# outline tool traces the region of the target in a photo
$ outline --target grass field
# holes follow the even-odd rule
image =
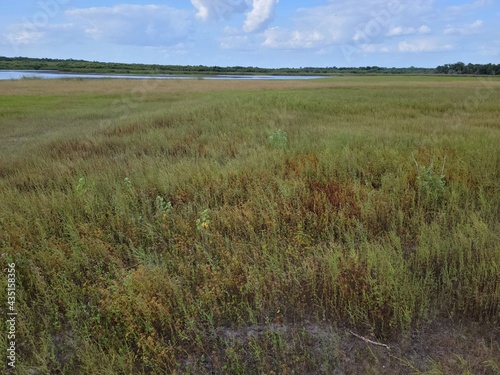
[[[491,78],[415,77],[342,77],[309,81],[211,81],[25,80],[0,82],[0,264],[2,269],[0,306],[7,320],[7,264],[16,263],[16,369],[18,374],[384,374],[500,374],[500,80]],[[9,341],[6,328],[0,334],[0,351],[6,354]]]

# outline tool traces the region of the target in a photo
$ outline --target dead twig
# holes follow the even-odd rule
[[[127,270],[133,269],[138,267],[141,263],[137,263],[137,264],[132,265],[128,267],[124,268],[124,270],[129,271]]]
[[[370,340],[351,331],[349,331],[352,335],[360,339],[369,344],[385,347],[388,350],[390,350],[390,348],[388,345]]]

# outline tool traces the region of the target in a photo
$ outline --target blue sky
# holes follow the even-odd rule
[[[150,1],[78,0],[18,0],[0,3],[0,56],[16,56],[83,59],[100,61],[192,65],[283,67],[326,66],[343,66],[430,67],[459,61],[477,63],[500,63],[500,1],[494,0],[412,0],[190,0]]]

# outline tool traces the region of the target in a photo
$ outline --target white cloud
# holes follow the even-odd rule
[[[389,36],[390,36],[411,35],[416,33],[417,31],[415,28],[411,27],[405,28],[401,26],[397,26],[390,29],[386,35]]]
[[[428,34],[432,31],[431,30],[427,25],[423,25],[419,27],[418,32],[420,34]]]
[[[274,11],[277,4],[280,0],[253,0],[253,6],[251,11],[247,15],[246,19],[243,26],[243,30],[247,32],[251,32],[260,31],[267,26],[272,19],[274,15]]]
[[[183,40],[187,37],[191,24],[189,12],[167,6],[151,5],[129,5],[125,4],[111,7],[103,7],[85,8],[69,10],[65,14],[83,29],[86,36],[98,41],[104,41],[124,45],[158,46],[175,44]]]
[[[33,25],[29,23],[19,23],[9,27],[9,31],[2,35],[2,38],[6,43],[3,44],[9,44],[13,46],[29,45],[38,43],[42,41],[45,35],[45,32],[33,27]]]
[[[326,37],[318,31],[310,30],[312,31],[304,31],[276,28],[267,29],[264,33],[265,39],[262,44],[263,46],[277,49],[304,49],[318,47],[324,44]]]
[[[477,20],[475,21],[469,25],[468,26],[469,28],[474,29],[480,28],[483,24],[483,21],[481,20]]]
[[[330,6],[319,6],[321,7],[306,8],[297,10],[289,27],[276,27],[265,30],[262,46],[273,49],[305,49],[318,48],[318,50],[343,42],[346,42],[349,38],[349,33],[352,28],[352,15],[345,15],[336,11],[336,7]]]
[[[426,25],[423,25],[418,28],[410,27],[406,27],[398,26],[390,28],[386,35],[389,36],[413,35],[416,34],[426,34],[430,33],[431,29]]]
[[[393,48],[385,44],[367,44],[360,47],[361,51],[365,53],[385,53],[392,52]]]
[[[492,0],[476,0],[462,5],[452,6],[448,7],[447,9],[454,12],[466,12],[488,6],[492,4]]]
[[[444,34],[451,35],[470,35],[478,33],[483,25],[483,21],[478,19],[472,23],[466,25],[462,27],[455,27],[449,26],[445,28],[444,33]]]
[[[500,57],[500,40],[495,40],[493,41],[489,41],[479,47],[479,53],[484,56],[486,56],[490,58],[493,57],[497,59]]]
[[[35,46],[60,45],[69,42],[74,42],[78,37],[78,33],[76,33],[74,25],[69,23],[36,25],[29,22],[24,22],[7,26],[6,31],[0,34],[0,45],[5,45],[10,46],[13,50],[14,54],[19,54],[19,47],[28,48]]]
[[[234,36],[229,36],[222,38],[220,43],[220,47],[224,49],[241,49],[247,46],[248,44],[248,37],[245,35],[232,35]]]
[[[415,53],[428,52],[449,51],[455,49],[455,46],[451,44],[445,44],[437,40],[429,39],[419,39],[415,40],[411,40],[403,41],[398,44],[398,52],[408,52]]]
[[[204,21],[209,21],[222,19],[227,18],[236,13],[240,13],[244,12],[248,8],[244,1],[234,0],[191,0],[192,5],[198,10],[196,16],[200,19]]]
[[[352,45],[360,49],[364,45],[373,45],[381,43],[388,36],[422,34],[427,34],[431,31],[429,26],[423,24],[419,27],[409,26],[399,26],[414,23],[415,19],[421,15],[425,15],[432,11],[432,0],[416,0],[410,4],[398,1],[368,0],[330,0],[328,5],[307,7],[297,9],[289,25],[278,29],[274,28],[265,31],[263,46],[270,48],[284,48],[305,49],[318,48],[318,50],[334,45]]]

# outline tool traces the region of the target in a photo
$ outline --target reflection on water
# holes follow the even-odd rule
[[[65,78],[96,79],[110,78],[119,79],[198,79],[221,80],[273,80],[296,79],[307,79],[324,78],[320,76],[308,76],[274,75],[212,75],[208,76],[190,75],[129,75],[107,74],[92,74],[66,73],[54,71],[31,71],[27,70],[23,71],[7,70],[0,70],[0,80],[16,80],[25,78],[36,79],[58,79]]]

